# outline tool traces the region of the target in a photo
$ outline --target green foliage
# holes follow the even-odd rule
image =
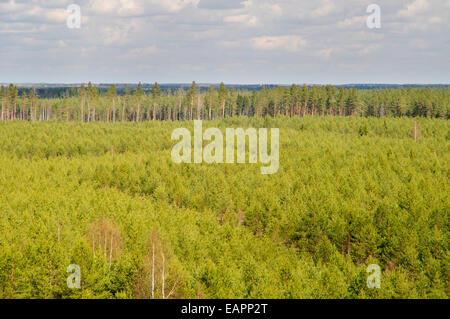
[[[366,124],[365,123],[361,125],[360,126],[358,132],[360,136],[366,136],[368,133],[368,129]]]
[[[1,120],[23,120],[32,121],[55,120],[84,122],[99,121],[111,122],[122,121],[182,120],[203,119],[212,119],[241,116],[259,117],[284,115],[292,117],[303,117],[308,115],[319,116],[331,115],[340,116],[375,117],[407,117],[450,118],[450,87],[444,86],[435,88],[431,87],[391,89],[381,89],[365,90],[338,88],[330,85],[322,86],[300,86],[264,88],[260,91],[229,89],[222,82],[218,87],[212,86],[207,91],[193,81],[189,88],[181,88],[174,92],[170,90],[162,90],[159,84],[155,83],[150,90],[140,83],[131,91],[129,85],[118,93],[115,85],[99,88],[89,82],[86,91],[84,83],[79,89],[74,87],[53,98],[42,98],[38,96],[30,96],[29,92],[22,90],[20,96],[18,88],[13,85],[0,88]]]
[[[408,118],[310,117],[233,117],[204,123],[204,127],[280,127],[280,170],[275,176],[260,175],[259,165],[175,165],[169,156],[174,142],[169,138],[174,128],[185,126],[192,130],[192,123],[163,122],[119,123],[0,122],[0,160],[3,168],[0,175],[0,298],[150,298],[153,243],[155,243],[158,290],[154,298],[161,298],[162,268],[164,255],[166,298],[173,287],[171,298],[448,298],[449,266],[449,191],[448,168],[449,158],[448,121],[440,119],[420,119],[421,138],[415,141],[410,137],[414,119]],[[379,264],[382,269],[382,289],[368,289],[366,268],[369,264]],[[81,289],[69,289],[66,284],[67,268],[72,263],[81,267]]]

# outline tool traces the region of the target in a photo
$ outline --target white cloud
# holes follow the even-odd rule
[[[135,80],[164,81],[218,80],[237,79],[243,82],[301,81],[299,73],[306,82],[327,81],[327,76],[336,79],[350,79],[356,69],[361,76],[377,60],[377,70],[393,82],[409,72],[412,64],[421,69],[420,76],[426,76],[433,81],[449,82],[450,73],[443,70],[442,65],[448,65],[450,23],[447,24],[450,0],[378,0],[382,16],[382,29],[369,30],[365,24],[368,1],[362,0],[182,0],[0,0],[0,34],[2,42],[0,49],[0,81],[11,81],[17,79],[45,81],[38,64],[53,67],[55,75],[61,69],[60,79],[75,81],[80,78],[101,81],[115,79],[119,81]],[[82,29],[66,28],[67,6],[72,3],[80,4],[82,14]],[[345,65],[348,72],[336,71],[336,67]],[[357,78],[351,81],[371,80],[370,71],[365,79]],[[71,74],[63,73],[71,63]],[[297,72],[307,67],[308,73]],[[14,65],[21,65],[20,71]],[[145,70],[138,65],[146,65]]]
[[[164,1],[156,0],[158,1],[153,1],[154,3],[159,5],[166,9],[170,12],[176,12],[181,10],[189,6],[193,6],[195,7],[199,5],[200,0],[162,0]]]
[[[26,6],[26,5],[22,3],[18,3],[14,0],[8,0],[10,1],[0,3],[0,13],[12,13],[24,10]]]
[[[357,16],[349,18],[348,18],[344,20],[337,23],[337,25],[339,28],[343,28],[354,27],[354,26],[358,27],[364,26],[366,21],[367,17],[363,16]]]
[[[380,50],[381,49],[381,45],[379,44],[369,44],[356,51],[356,55],[368,55],[376,52]]]
[[[224,17],[224,22],[228,23],[243,24],[249,26],[255,26],[258,24],[258,20],[256,17],[244,14],[243,15],[239,15],[229,16]]]
[[[320,6],[313,11],[311,15],[314,18],[327,16],[335,10],[336,8],[335,3],[330,0],[323,0]]]
[[[333,48],[329,48],[325,49],[319,50],[316,52],[316,55],[323,58],[328,59],[330,58],[333,51],[334,51]]]
[[[146,47],[138,48],[133,49],[125,55],[123,56],[126,58],[134,58],[132,59],[140,58],[144,58],[154,54],[157,52],[157,48],[155,45],[151,45]]]
[[[414,0],[413,2],[408,4],[406,8],[399,11],[398,16],[403,17],[413,17],[420,13],[424,12],[425,11],[429,8],[429,4],[428,0]]]
[[[251,43],[254,49],[259,50],[278,50],[290,52],[297,52],[305,48],[307,43],[304,39],[298,36],[287,35],[283,36],[268,36],[256,37],[251,40]]]
[[[120,8],[120,1],[118,0],[92,0],[90,3],[90,9],[93,13],[100,14],[111,13],[118,12]]]
[[[199,4],[200,0],[90,0],[88,7],[91,12],[95,14],[112,14],[122,16],[142,16],[148,14],[173,13],[179,12],[181,10],[190,6],[195,7]]]

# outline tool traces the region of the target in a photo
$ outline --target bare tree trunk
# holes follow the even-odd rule
[[[113,118],[113,122],[115,122],[116,118],[116,110],[115,103],[115,99],[113,99],[113,116],[112,116]]]
[[[109,272],[111,269],[112,258],[113,244],[113,235],[111,235],[110,251],[109,258]]]
[[[162,296],[164,300],[165,298],[165,257],[163,253],[161,253],[162,257]]]
[[[136,122],[140,122],[140,103],[138,103],[138,105],[136,117]]]
[[[154,286],[155,282],[154,281],[155,265],[155,246],[153,242],[152,259],[152,299],[154,299]]]
[[[81,122],[84,122],[84,105],[85,103],[84,96],[81,100],[81,106],[80,104],[81,108]]]
[[[122,122],[124,121],[125,113],[126,101],[125,99],[122,105],[122,111],[121,120]]]
[[[210,99],[209,112],[209,120],[211,120],[212,114],[212,102]]]
[[[198,120],[201,120],[202,119],[201,112],[202,114],[203,102],[203,98],[200,94],[198,97],[197,106],[197,116]]]
[[[107,260],[107,235],[105,231],[105,236],[104,249],[105,263]]]
[[[93,255],[94,259],[96,257],[95,252],[95,236],[93,232],[92,237],[92,243],[93,251]]]

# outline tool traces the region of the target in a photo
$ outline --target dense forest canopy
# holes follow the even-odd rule
[[[293,117],[279,115],[275,117],[231,117],[203,123],[205,127],[218,127],[222,132],[229,127],[280,127],[280,169],[276,175],[261,175],[259,165],[174,164],[171,159],[171,131],[181,126],[193,130],[193,122],[156,121],[114,123],[3,121],[0,127],[0,181],[0,298],[449,298],[449,216],[450,206],[448,170],[450,137],[448,120],[432,118],[376,118],[317,116]],[[368,289],[366,268],[372,264],[380,265],[382,272],[380,289]],[[66,285],[68,265],[79,265],[81,273],[80,289],[71,289]]]
[[[211,120],[223,117],[246,116],[271,116],[284,115],[291,116],[322,115],[393,117],[405,116],[439,118],[450,118],[450,90],[449,86],[425,87],[407,87],[376,89],[364,89],[337,87],[331,85],[321,86],[293,85],[289,87],[278,86],[263,87],[259,90],[229,88],[222,83],[218,86],[212,85],[208,88],[200,87],[194,81],[189,88],[163,89],[157,82],[149,88],[139,84],[133,88],[127,85],[123,90],[119,90],[115,85],[99,88],[91,83],[54,92],[55,97],[45,98],[48,93],[34,89],[20,90],[12,84],[0,87],[1,111],[1,119],[6,120],[19,119],[32,121],[53,119],[69,121],[89,122],[104,121],[108,122],[125,121],[178,120],[207,119]]]
[[[0,87],[1,116],[0,129],[0,161],[5,168],[0,175],[0,298],[419,298],[448,298],[449,268],[449,124],[450,87],[420,87],[367,89],[321,86],[264,87],[260,90],[231,89],[223,84],[203,89],[194,82],[188,89],[164,89],[157,83],[146,89],[140,84],[135,87],[126,86],[122,93],[114,84],[102,90],[91,83],[67,90],[57,97],[47,98],[35,94],[34,90],[20,90],[14,85]],[[280,128],[280,168],[275,176],[262,176],[257,165],[176,165],[171,160],[171,132],[181,125],[191,128],[195,119],[205,120],[205,127],[216,127],[223,131],[228,127]],[[382,289],[367,289],[367,266],[374,264],[382,268]],[[78,265],[82,274],[79,290],[70,289],[66,283],[68,265]]]

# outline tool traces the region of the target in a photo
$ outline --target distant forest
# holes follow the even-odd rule
[[[331,85],[304,85],[280,86],[272,85],[262,86],[258,85],[228,86],[223,83],[216,85],[197,84],[193,81],[191,85],[174,84],[168,85],[150,84],[125,85],[109,85],[101,84],[97,86],[91,83],[68,87],[47,85],[18,87],[12,84],[0,87],[1,113],[1,120],[25,120],[29,121],[56,120],[88,122],[104,121],[109,122],[123,121],[180,120],[206,119],[211,120],[225,117],[244,116],[275,117],[279,115],[294,116],[323,116],[327,115],[340,116],[394,117],[409,116],[414,117],[449,118],[450,92],[448,85],[425,86],[351,85],[338,87]]]
[[[43,98],[51,98],[66,97],[72,95],[76,95],[77,90],[83,84],[50,84],[42,83],[40,84],[16,84],[20,94],[33,90],[35,96]],[[343,85],[333,85],[337,88],[342,88],[349,89],[354,88],[360,90],[385,89],[428,88],[448,88],[450,85],[442,84],[374,84],[345,84]],[[268,84],[224,84],[228,90],[260,91],[264,89],[271,89],[279,87],[289,87],[288,85]],[[188,90],[192,84],[180,83],[170,83],[168,84],[158,84],[161,89],[165,91],[175,91],[179,89]],[[138,87],[139,83],[116,83],[115,85],[118,95],[124,95],[127,87],[132,90]],[[209,90],[212,85],[218,90],[221,84],[215,84],[195,83],[201,93]],[[99,83],[95,85],[99,92],[106,92],[112,84]],[[151,92],[155,83],[141,83],[144,92]],[[310,88],[317,85],[307,84]],[[3,86],[7,86],[5,83]]]

